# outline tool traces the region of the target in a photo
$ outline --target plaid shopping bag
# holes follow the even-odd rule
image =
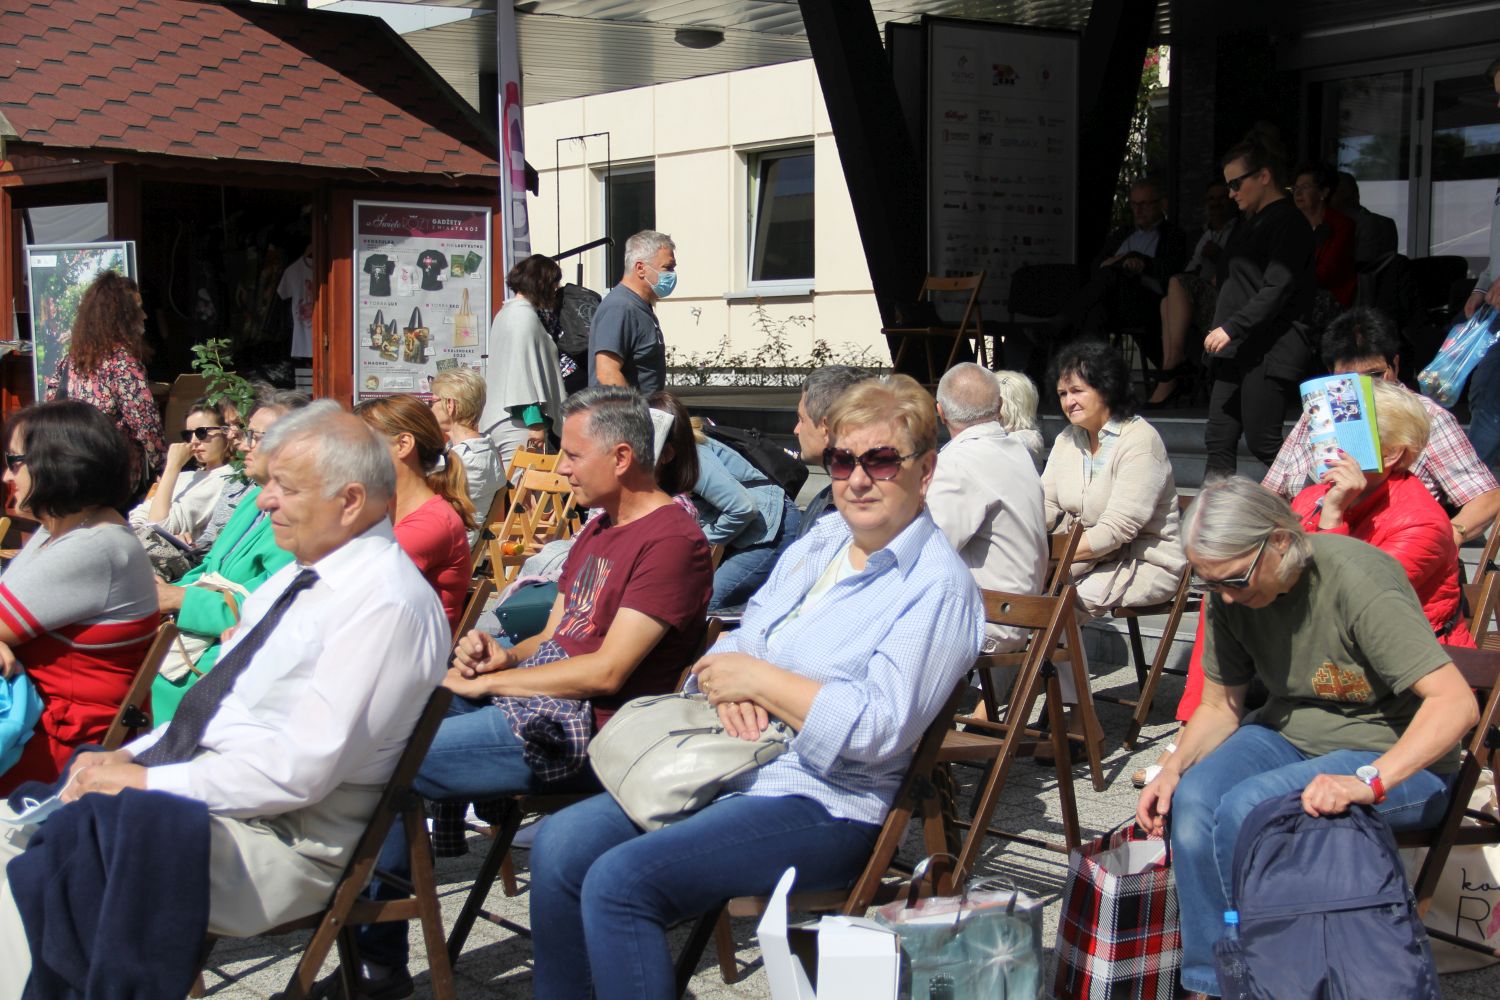
[[[1062,1000],[1172,1000],[1181,995],[1177,979],[1182,957],[1177,895],[1170,865],[1170,852],[1164,840],[1151,838],[1130,821],[1070,854],[1068,878],[1055,946],[1057,961],[1055,995]]]

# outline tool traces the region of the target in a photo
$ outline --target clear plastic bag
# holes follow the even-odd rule
[[[1484,303],[1469,319],[1456,322],[1442,344],[1433,360],[1419,375],[1419,385],[1422,392],[1444,407],[1451,408],[1457,401],[1469,376],[1500,335],[1500,316],[1492,306]]]

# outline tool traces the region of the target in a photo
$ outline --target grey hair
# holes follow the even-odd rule
[[[1282,496],[1244,477],[1227,476],[1209,481],[1202,489],[1184,516],[1181,532],[1182,546],[1188,556],[1217,561],[1237,558],[1252,552],[1279,531],[1288,536],[1289,546],[1281,560],[1280,577],[1283,583],[1303,569],[1312,555],[1312,548],[1300,519]]]
[[[833,404],[844,391],[858,383],[874,377],[866,369],[844,364],[831,364],[813,370],[805,377],[802,388],[802,400],[808,416],[815,424],[822,423]]]
[[[627,239],[624,246],[623,262],[624,270],[629,271],[637,261],[650,264],[652,258],[663,248],[675,251],[675,244],[669,235],[653,230],[645,230],[634,234]]]
[[[1009,370],[1001,370],[993,373],[1001,398],[1000,423],[1010,432],[1038,429],[1036,415],[1039,399],[1037,388],[1030,378],[1021,372]]]
[[[247,420],[257,412],[264,409],[273,410],[283,414],[304,408],[312,402],[311,397],[306,393],[294,390],[281,389],[268,385],[259,385],[249,412],[245,415]]]
[[[636,467],[649,470],[654,467],[654,429],[646,397],[629,387],[602,384],[588,387],[572,394],[564,401],[562,409],[564,418],[581,413],[588,413],[587,431],[589,438],[600,447],[609,448],[621,443],[627,444],[632,450]]]
[[[331,497],[351,483],[362,484],[370,501],[377,505],[387,502],[395,495],[395,468],[387,443],[365,422],[348,414],[332,399],[322,399],[308,404],[277,421],[267,433],[261,445],[268,461],[272,461],[282,449],[296,443],[309,442],[314,450],[314,463],[320,473],[323,497]]]
[[[973,362],[964,362],[954,366],[943,375],[938,385],[936,398],[944,420],[955,425],[966,426],[995,420],[1001,403],[1000,389],[995,379],[988,370]]]

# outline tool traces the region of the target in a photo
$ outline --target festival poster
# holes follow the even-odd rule
[[[59,362],[66,354],[79,304],[84,293],[101,272],[112,270],[134,279],[136,275],[136,251],[134,241],[110,241],[92,243],[35,245],[26,247],[32,342],[35,400],[45,399],[45,380],[56,371]]]
[[[465,366],[483,373],[490,314],[491,209],[479,206],[359,202],[354,203],[354,366],[356,402],[363,398],[408,393],[429,396],[433,379],[439,372]]]

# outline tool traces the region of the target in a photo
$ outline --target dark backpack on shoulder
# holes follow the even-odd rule
[[[580,285],[570,283],[563,286],[559,297],[556,315],[557,329],[555,336],[559,353],[571,359],[573,365],[564,364],[564,389],[569,395],[588,385],[589,339],[592,321],[602,298],[598,293]]]
[[[1438,978],[1425,928],[1418,916],[1393,835],[1384,821],[1369,807],[1356,806],[1342,816],[1310,817],[1303,810],[1299,791],[1260,803],[1246,818],[1236,842],[1231,906],[1239,912],[1239,936],[1222,940],[1215,946],[1215,964],[1225,1000],[1366,1000],[1378,997],[1399,997],[1403,1000],[1440,1000]]]
[[[710,424],[705,421],[703,431],[707,436],[737,452],[766,477],[769,483],[779,484],[794,502],[810,474],[805,463],[789,454],[777,444],[763,436],[758,429],[743,429]]]

